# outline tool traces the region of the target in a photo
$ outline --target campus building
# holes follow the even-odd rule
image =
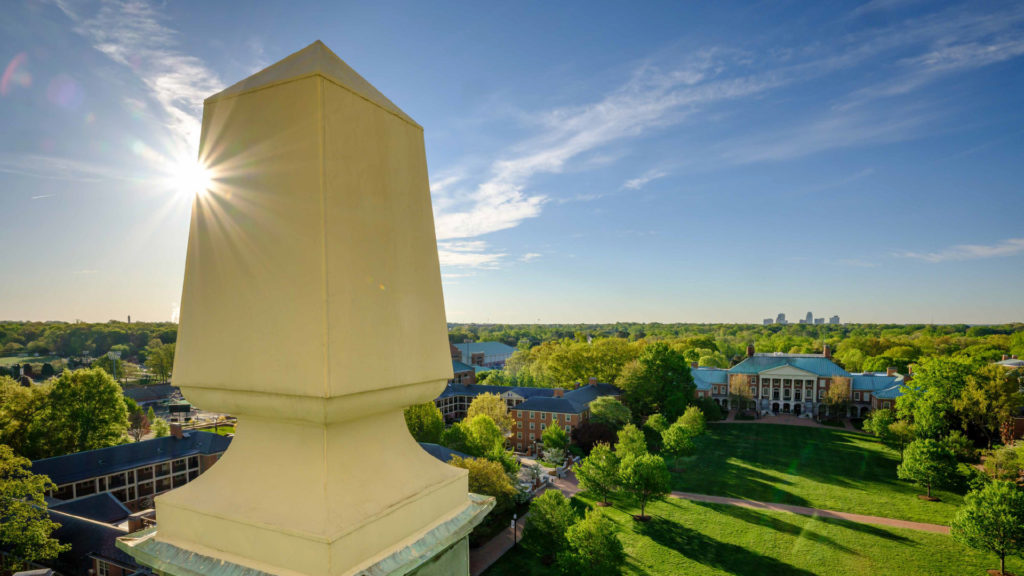
[[[828,410],[824,400],[829,389],[834,386],[845,386],[850,403],[846,416],[863,417],[872,409],[893,408],[906,377],[891,369],[884,373],[849,373],[833,361],[828,346],[819,354],[756,353],[750,345],[745,360],[728,369],[695,367],[691,370],[697,389],[697,397],[709,397],[725,409],[731,408],[730,392],[743,388],[745,394],[761,413],[777,413],[826,415]]]
[[[453,361],[458,361],[476,367],[488,369],[502,369],[507,361],[517,349],[500,342],[470,342],[470,343],[451,344]]]
[[[435,403],[448,423],[463,419],[475,396],[486,393],[497,394],[505,401],[513,421],[511,443],[517,451],[535,452],[540,442],[542,432],[552,425],[562,426],[569,434],[589,417],[589,403],[601,396],[621,397],[621,391],[613,385],[598,382],[592,377],[588,384],[575,389],[518,387],[503,386],[448,384]]]
[[[219,459],[230,443],[230,438],[209,432],[197,431],[182,432],[180,425],[172,425],[172,432],[170,436],[39,460],[32,462],[32,473],[47,475],[58,487],[47,496],[58,501],[70,501],[96,494],[109,493],[131,510],[139,510],[152,507],[152,497],[190,482],[207,470]]]

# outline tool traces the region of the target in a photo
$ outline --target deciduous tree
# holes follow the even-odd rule
[[[439,443],[444,430],[444,420],[440,411],[432,401],[407,407],[404,411],[404,415],[407,426],[411,434],[418,442]]]
[[[957,463],[954,455],[943,445],[939,442],[931,439],[921,439],[911,442],[906,448],[903,461],[899,466],[897,472],[899,478],[912,481],[927,488],[927,495],[930,499],[932,486],[941,487],[948,485],[956,473]]]
[[[508,434],[511,429],[512,424],[512,420],[508,413],[507,403],[497,394],[489,393],[485,393],[476,396],[470,404],[467,411],[466,420],[468,421],[480,415],[487,415],[497,425],[503,434]]]
[[[621,428],[630,422],[631,416],[630,409],[614,397],[608,396],[602,396],[592,401],[589,406],[590,414],[590,418],[593,422],[606,424],[616,430]]]
[[[695,388],[689,365],[683,354],[663,342],[657,342],[646,346],[636,362],[625,365],[616,383],[625,393],[625,398],[634,415],[642,419],[655,412],[661,412],[670,420],[678,418],[694,395]]]
[[[530,506],[530,512],[525,521],[522,542],[524,547],[541,557],[547,563],[551,563],[555,558],[557,554],[565,550],[567,546],[567,530],[575,522],[576,518],[567,498],[559,490],[548,490],[533,500]]]
[[[565,458],[565,453],[569,443],[569,439],[567,433],[558,425],[547,426],[541,436],[544,448],[546,452],[550,452],[557,458],[556,463],[561,463]]]
[[[614,576],[620,574],[627,558],[623,546],[616,535],[615,524],[599,510],[592,509],[587,511],[584,519],[570,526],[566,532],[567,550],[558,556],[559,564],[564,574],[586,574],[592,576]]]
[[[151,425],[152,430],[155,438],[167,437],[170,433],[170,428],[168,423],[164,419],[160,418],[156,418]]]
[[[966,496],[964,505],[958,510],[951,524],[951,534],[955,540],[973,548],[987,551],[996,554],[1000,560],[1000,573],[1005,574],[1005,557],[1015,555],[1024,555],[1024,493],[1014,483],[1006,481],[996,481],[988,484],[980,490],[971,492]]]
[[[54,448],[57,455],[112,446],[120,442],[126,431],[128,423],[127,412],[120,386],[103,370],[94,368],[63,372],[53,383],[49,397],[50,405],[47,412],[48,426],[52,428],[55,435]]]
[[[592,492],[599,496],[603,504],[608,505],[608,496],[618,488],[619,459],[607,443],[600,443],[595,445],[589,456],[585,458],[573,468],[580,487],[584,491]]]
[[[513,504],[513,500],[516,490],[501,464],[482,458],[462,458],[454,455],[448,464],[469,470],[469,492],[491,496],[496,498],[495,512],[499,513],[510,508]]]
[[[1017,414],[1022,403],[1021,386],[1018,373],[998,365],[987,365],[967,377],[967,382],[959,396],[952,401],[952,406],[961,419],[965,430],[968,424],[973,425],[985,435],[989,449],[994,439],[999,437],[1000,426],[1005,422],[1010,421]]]
[[[622,460],[620,464],[620,481],[623,489],[630,493],[640,505],[640,514],[637,520],[646,521],[645,510],[646,505],[652,500],[660,499],[670,492],[670,475],[664,460],[659,456],[648,454],[637,456],[630,456]]]
[[[6,548],[25,568],[32,562],[53,558],[70,547],[49,536],[59,525],[51,521],[47,515],[46,492],[56,488],[48,477],[31,473],[29,460],[16,455],[10,447],[0,443],[0,547]]]
[[[628,424],[618,431],[618,441],[615,446],[615,454],[621,460],[631,456],[639,456],[647,453],[647,448],[644,434],[634,424]]]

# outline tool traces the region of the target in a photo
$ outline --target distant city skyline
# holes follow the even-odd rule
[[[1000,323],[1024,320],[1024,167],[1024,109],[1024,5],[1018,2],[923,2],[867,0],[859,3],[566,5],[544,4],[477,5],[399,1],[385,4],[256,3],[243,10],[220,3],[101,0],[8,2],[0,26],[0,244],[0,320],[172,320],[180,300],[191,196],[200,175],[194,164],[203,98],[320,39],[424,128],[448,320],[509,323],[700,322],[755,323],[776,311],[837,311],[845,323]]]

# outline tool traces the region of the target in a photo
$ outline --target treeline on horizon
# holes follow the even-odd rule
[[[472,341],[498,341],[517,348],[504,370],[481,374],[483,383],[530,386],[561,386],[595,377],[604,382],[615,382],[626,366],[636,359],[644,347],[652,342],[664,342],[700,366],[727,368],[743,359],[748,345],[753,344],[757,352],[820,353],[827,344],[836,362],[850,372],[882,372],[892,366],[905,375],[911,366],[929,357],[953,357],[965,359],[978,366],[1001,360],[1004,355],[1024,356],[1024,323],[979,326],[965,325],[884,324],[794,325],[616,323],[611,324],[539,325],[449,324],[449,337],[452,343]]]
[[[614,339],[598,347],[620,349],[620,343],[645,343],[664,341],[681,350],[686,350],[690,358],[705,365],[724,367],[741,359],[750,343],[760,352],[820,353],[826,343],[832,348],[834,358],[847,369],[853,371],[880,371],[892,365],[902,371],[922,357],[960,355],[983,361],[998,361],[1004,355],[1024,356],[1024,322],[993,325],[862,324],[820,325],[793,324],[787,325],[655,323],[619,323],[602,324],[448,324],[450,342],[491,341],[502,342],[525,352],[533,349],[530,356],[543,356],[557,348],[571,348],[571,344]],[[0,322],[0,357],[22,356],[99,357],[116,347],[126,359],[144,357],[147,346],[156,338],[167,345],[176,341],[177,324],[168,322],[135,322],[111,321],[103,323],[35,322]]]

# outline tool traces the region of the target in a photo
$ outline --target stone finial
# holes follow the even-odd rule
[[[157,532],[122,542],[122,548],[166,574],[197,573],[198,557],[274,574],[338,575],[353,573],[405,573],[457,543],[456,562],[465,556],[464,537],[494,503],[468,494],[466,472],[439,462],[422,450],[408,433],[401,410],[409,405],[433,400],[452,376],[422,128],[319,41],[205,101],[200,156],[214,184],[193,203],[173,381],[191,402],[205,409],[237,415],[239,423],[234,443],[217,465],[193,482],[156,498]]]

